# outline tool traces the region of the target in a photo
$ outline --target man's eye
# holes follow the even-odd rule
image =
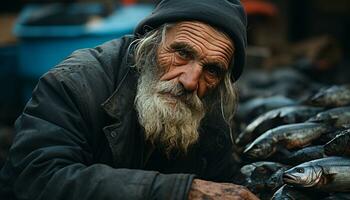
[[[212,66],[208,66],[207,68],[207,72],[212,76],[218,77],[221,76],[221,70],[216,67]]]
[[[177,54],[183,59],[187,60],[191,58],[191,57],[190,53],[185,50],[180,50],[182,49],[178,50],[177,49]]]

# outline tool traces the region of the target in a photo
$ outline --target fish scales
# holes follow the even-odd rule
[[[340,107],[331,109],[317,114],[316,116],[312,117],[308,120],[306,121],[311,122],[326,123],[331,125],[337,128],[348,128],[350,125],[350,106],[346,107]]]
[[[267,112],[261,115],[251,122],[245,129],[236,139],[236,144],[240,145],[244,145],[248,143],[253,139],[254,139],[260,135],[264,132],[270,129],[281,125],[295,123],[302,122],[315,115],[324,109],[322,108],[313,107],[307,106],[285,106],[287,107],[278,108]]]
[[[283,96],[271,96],[273,97],[257,98],[248,101],[244,103],[239,107],[238,108],[237,114],[239,117],[248,121],[252,120],[261,114],[274,109],[286,106],[295,105],[298,103],[296,101]]]
[[[290,149],[305,146],[315,139],[319,137],[323,133],[329,131],[329,126],[323,124],[313,123],[297,123],[295,124],[283,125],[265,132],[250,144],[246,148],[243,153],[249,158],[258,159],[265,159],[272,155],[279,149],[276,148],[283,148]]]
[[[350,86],[348,85],[336,85],[320,91],[311,97],[308,102],[312,105],[319,106],[332,107],[336,107],[350,105]]]
[[[318,138],[322,133],[322,132],[327,130],[328,129],[324,126],[319,124],[310,124],[304,123],[303,126],[307,126],[304,128],[300,127],[300,129],[295,129],[295,131],[292,129],[295,127],[288,127],[290,128],[290,132],[287,131],[277,135],[281,136],[279,138],[280,141],[284,141],[285,144],[288,149],[305,146],[305,145],[309,144],[312,140]]]
[[[325,143],[324,150],[325,148],[325,153],[330,156],[346,156],[350,157],[350,129],[346,129],[348,130],[344,130],[338,135],[326,144]]]
[[[286,158],[286,163],[293,164],[298,164],[313,160],[325,157],[326,156],[324,152],[324,146],[322,145],[318,145],[316,146],[312,146],[306,147],[297,151],[294,152]]]

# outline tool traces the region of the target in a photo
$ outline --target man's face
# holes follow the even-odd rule
[[[201,119],[204,117],[209,105],[213,104],[215,93],[208,93],[216,88],[227,72],[233,52],[233,46],[230,40],[224,35],[207,25],[197,22],[183,22],[173,26],[167,30],[165,37],[157,49],[151,48],[147,50],[143,50],[142,62],[138,66],[141,72],[135,101],[140,123],[144,127],[146,139],[154,144],[163,146],[166,153],[169,154],[173,151],[187,152],[188,147],[197,142],[199,136],[198,129]]]
[[[173,81],[181,84],[189,92],[196,92],[198,97],[202,98],[210,91],[216,88],[227,72],[234,52],[234,48],[230,39],[226,36],[209,26],[200,22],[180,22],[167,31],[165,40],[158,49],[158,63],[164,73],[159,80],[164,81]]]

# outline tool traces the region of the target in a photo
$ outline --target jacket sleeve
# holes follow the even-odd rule
[[[63,199],[67,200],[74,199],[102,199],[106,200],[113,199],[186,199],[188,191],[192,182],[193,176],[188,174],[161,174],[157,172],[132,169],[116,169],[104,164],[94,163],[93,154],[91,144],[90,132],[81,113],[86,112],[78,108],[84,102],[77,96],[79,88],[74,88],[72,84],[68,86],[60,77],[58,71],[64,69],[54,69],[41,78],[34,92],[23,113],[16,122],[16,136],[7,161],[1,173],[2,178],[7,177],[7,184],[11,185],[11,191],[17,199],[37,199],[48,200]]]

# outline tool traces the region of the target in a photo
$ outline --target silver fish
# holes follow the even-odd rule
[[[331,129],[328,125],[315,123],[297,123],[295,124],[283,125],[265,132],[250,144],[246,148],[243,153],[245,156],[251,159],[265,159],[269,157],[274,154],[278,150],[291,149],[299,147],[299,148],[310,144],[313,140],[317,138],[322,134],[329,131]]]
[[[350,127],[350,106],[348,107],[340,107],[331,109],[320,113],[313,117],[306,121],[311,122],[326,123],[331,125],[337,128],[346,128]]]
[[[334,128],[336,129],[332,130],[329,132],[323,134],[318,138],[312,142],[315,145],[324,145],[334,138],[338,135],[342,133],[345,130],[343,129],[338,129]]]
[[[350,129],[346,129],[348,130],[344,130],[338,135],[333,139],[326,144],[325,143],[324,149],[326,154],[330,156],[346,156],[350,157]]]
[[[307,106],[288,106],[286,107],[278,108],[267,112],[261,115],[251,122],[245,129],[237,138],[235,142],[240,146],[245,145],[266,131],[272,128],[285,124],[297,123],[302,122],[315,115],[324,109],[320,108]]]
[[[283,181],[287,184],[299,187],[319,189],[322,191],[335,192],[350,192],[350,159],[342,157],[328,157],[311,161],[298,165],[284,172],[283,177]]]
[[[271,96],[273,97],[257,98],[248,101],[244,103],[239,106],[237,112],[237,116],[244,121],[250,121],[252,120],[261,114],[266,112],[270,110],[286,106],[296,105],[297,103],[296,101],[286,97],[282,96]]]
[[[276,191],[272,197],[271,200],[311,200],[312,198],[308,196],[301,191],[297,190],[297,188],[294,188],[287,185],[284,185]]]
[[[326,157],[325,153],[324,152],[324,146],[322,145],[318,145],[316,146],[312,146],[306,147],[290,154],[286,159],[286,163],[291,164],[298,164],[313,160]]]
[[[336,107],[350,105],[350,85],[342,85],[338,86],[336,85],[329,88],[320,91],[314,95],[308,100],[311,105],[329,107]]]

